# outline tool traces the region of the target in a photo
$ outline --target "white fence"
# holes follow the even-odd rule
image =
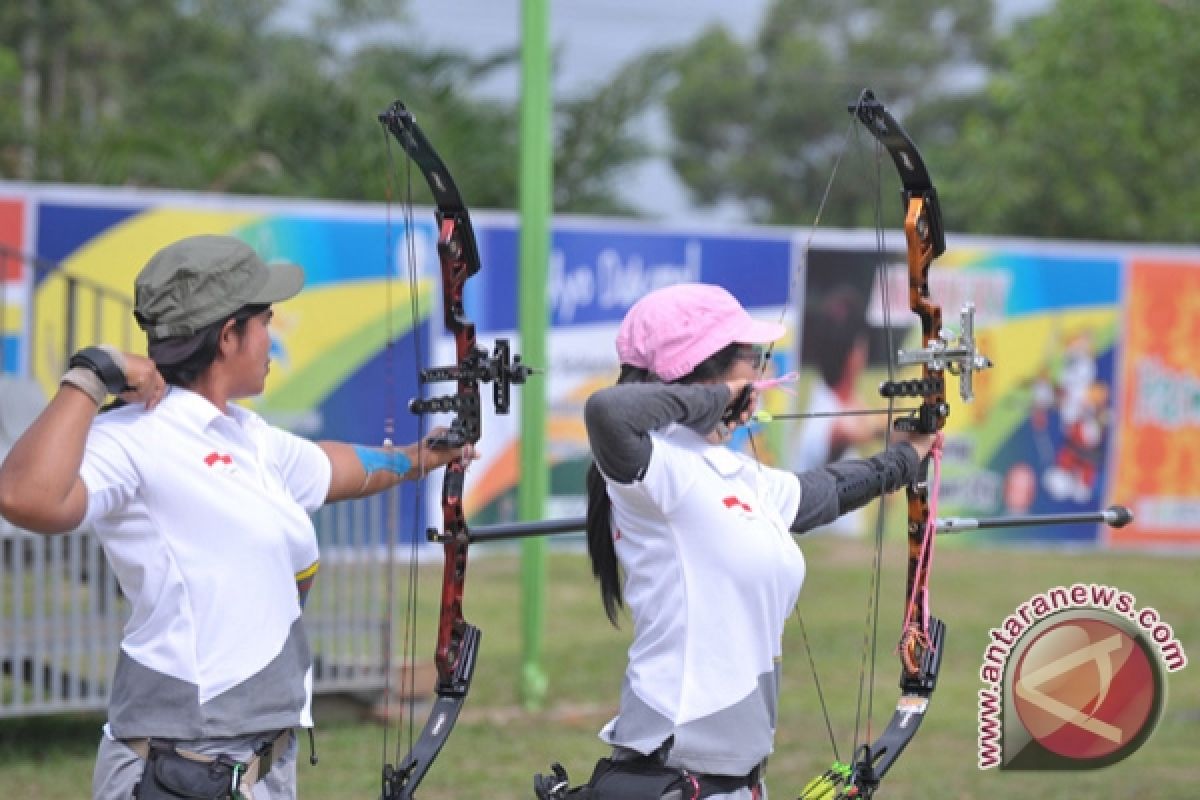
[[[45,537],[17,530],[0,518],[0,717],[105,709],[128,607],[95,536],[85,532]],[[384,688],[384,649],[387,644],[386,556],[380,545],[387,506],[397,500],[390,494],[324,508],[315,517],[322,563],[304,614],[314,656],[314,692],[375,691]],[[0,269],[12,258],[24,262],[34,273],[65,282],[67,330],[64,335],[62,363],[77,346],[98,340],[105,311],[119,312],[125,321],[124,347],[128,347],[132,300],[62,271],[49,262],[0,246]],[[0,460],[48,401],[34,380],[14,375],[16,364],[5,364],[0,341]],[[78,309],[92,308],[94,331],[75,330]],[[0,296],[0,315],[8,303]],[[0,334],[7,329],[0,316]]]
[[[127,607],[95,536],[82,532],[56,536],[41,536],[19,531],[0,519],[0,717],[105,709]],[[375,692],[384,687],[387,563],[378,538],[388,497],[379,497],[323,508],[316,516],[322,563],[303,615],[314,653],[314,692]]]
[[[93,537],[82,533],[53,537],[37,536],[5,527],[0,536],[0,717],[104,707],[126,610],[102,554]]]

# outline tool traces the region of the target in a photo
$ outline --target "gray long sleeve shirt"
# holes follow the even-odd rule
[[[662,429],[675,422],[703,435],[715,430],[731,399],[729,388],[724,383],[687,385],[647,383],[618,385],[595,392],[586,402],[584,414],[591,448],[598,467],[611,480],[628,484],[642,477],[650,462],[652,447],[650,432]],[[874,498],[910,483],[918,474],[919,460],[915,449],[909,443],[899,443],[870,458],[841,461],[797,474],[801,487],[801,503],[791,527],[792,532],[802,533],[828,523]]]

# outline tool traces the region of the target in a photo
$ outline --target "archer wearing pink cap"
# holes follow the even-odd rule
[[[786,330],[782,324],[755,320],[726,289],[714,285],[690,283],[669,286],[652,291],[637,301],[628,311],[617,333],[616,346],[621,363],[646,370],[665,382],[675,381],[687,375],[708,358],[731,344],[770,344],[783,336]]]
[[[599,734],[613,749],[589,782],[598,796],[663,797],[664,775],[712,800],[750,800],[763,797],[763,765],[773,746],[784,625],[798,599],[807,566],[791,534],[804,533],[914,480],[930,441],[918,438],[897,444],[868,460],[844,461],[798,474],[766,465],[725,446],[732,428],[746,421],[755,401],[754,382],[762,378],[766,347],[786,333],[782,324],[755,320],[723,287],[682,283],[649,292],[629,309],[615,338],[622,369],[616,385],[598,390],[588,398],[583,414],[594,461],[587,475],[587,542],[604,609],[614,625],[627,604],[635,627],[617,714]]]

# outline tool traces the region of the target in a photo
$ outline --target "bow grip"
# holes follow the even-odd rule
[[[896,431],[904,433],[932,434],[940,431],[949,412],[949,405],[944,403],[932,404],[927,403],[920,405],[913,416],[899,418],[894,421],[893,427]]]

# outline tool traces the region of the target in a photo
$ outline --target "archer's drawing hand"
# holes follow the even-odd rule
[[[143,403],[147,409],[153,409],[163,398],[167,391],[168,385],[153,361],[147,357],[128,353],[123,353],[123,371],[128,389],[120,393],[119,397],[127,403]]]

